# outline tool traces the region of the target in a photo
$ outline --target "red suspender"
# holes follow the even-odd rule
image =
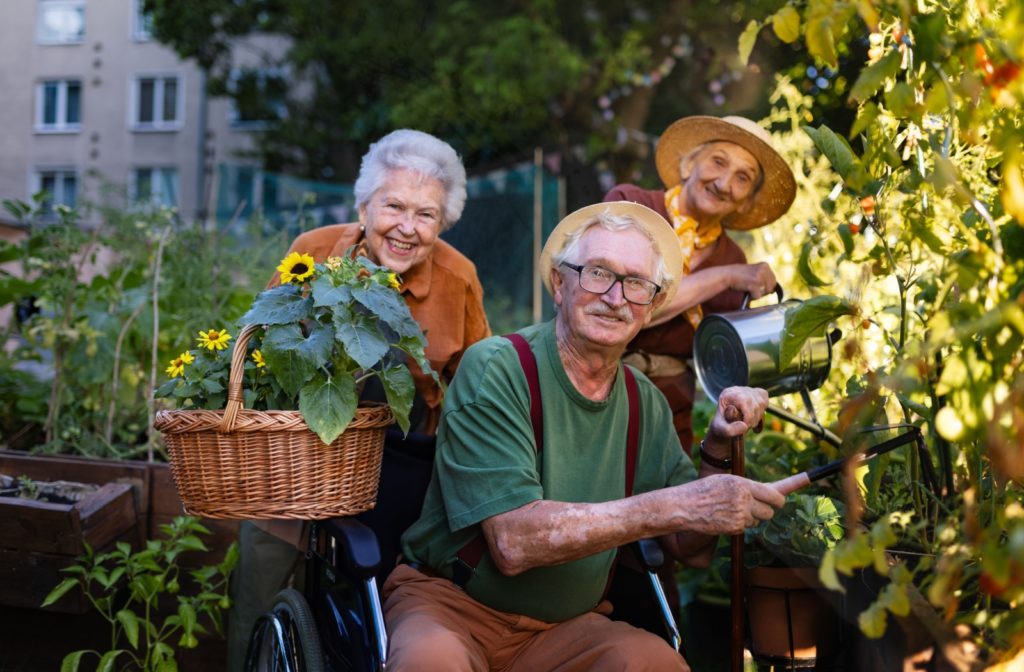
[[[522,368],[527,379],[530,395],[530,412],[537,454],[541,453],[543,446],[543,417],[538,369],[536,360],[525,338],[517,333],[503,335],[515,346]],[[631,496],[635,477],[638,448],[640,410],[636,380],[629,367],[623,364],[628,405],[627,445],[625,469],[625,496]],[[464,586],[472,576],[486,549],[486,543],[482,534],[477,534],[459,551],[453,569],[453,581],[460,586]]]

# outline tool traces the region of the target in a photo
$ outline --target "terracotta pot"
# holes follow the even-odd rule
[[[750,650],[755,659],[779,661],[813,661],[834,652],[837,643],[838,619],[835,610],[826,598],[827,592],[818,579],[817,568],[791,568],[760,567],[747,570],[745,593],[751,643]]]

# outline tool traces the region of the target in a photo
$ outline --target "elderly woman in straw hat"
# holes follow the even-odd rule
[[[687,276],[673,300],[657,312],[649,325],[631,343],[625,360],[643,370],[667,397],[682,446],[688,454],[692,446],[691,412],[695,393],[695,375],[686,362],[692,355],[693,336],[703,314],[739,309],[745,292],[754,300],[776,289],[775,276],[766,263],[748,264],[744,253],[726,232],[730,230],[752,230],[774,221],[788,210],[795,196],[795,177],[781,156],[772,148],[769,134],[753,121],[742,117],[690,116],[676,121],[662,134],[656,149],[656,167],[666,189],[647,190],[628,184],[615,186],[605,197],[605,201],[629,200],[648,206],[663,215],[675,231],[683,255],[681,274]]]

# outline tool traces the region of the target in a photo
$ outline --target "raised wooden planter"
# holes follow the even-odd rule
[[[79,525],[93,534],[105,533],[126,524],[108,539],[98,536],[84,539],[97,551],[119,540],[129,541],[137,548],[147,540],[159,536],[159,526],[184,513],[167,464],[61,456],[37,456],[18,451],[0,450],[0,472],[41,481],[61,480],[102,485],[106,497],[117,489],[119,507],[128,507],[127,513],[120,508],[115,523],[112,512],[102,507],[89,515],[89,520],[112,516],[111,522],[82,523],[82,501],[78,504]],[[38,607],[47,593],[65,577],[56,570],[69,564],[85,548],[62,536],[63,551],[27,550],[26,545],[8,546],[42,534],[42,530],[30,527],[40,514],[0,508],[0,530],[11,530],[10,538],[0,531],[0,605]],[[185,566],[196,567],[220,561],[231,542],[238,538],[238,521],[222,520],[204,520],[203,524],[213,533],[203,539],[210,551],[202,554],[190,553],[182,560]],[[84,605],[70,603],[68,595],[51,608],[76,614]],[[67,511],[68,520],[75,514]]]
[[[85,543],[98,552],[111,548],[117,540],[132,541],[136,534],[137,518],[132,486],[124,483],[107,483],[75,504],[56,504],[13,497],[0,497],[0,596],[5,605],[38,608],[48,593],[67,576],[59,570],[74,564],[76,557],[85,552]],[[85,613],[91,606],[80,592],[72,591],[48,609],[69,613]]]

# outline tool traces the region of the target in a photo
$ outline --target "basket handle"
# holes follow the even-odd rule
[[[258,324],[250,324],[243,328],[236,341],[232,355],[229,374],[227,403],[219,429],[223,433],[231,433],[234,429],[238,413],[243,408],[244,398],[241,387],[248,341],[253,334],[263,326]]]

